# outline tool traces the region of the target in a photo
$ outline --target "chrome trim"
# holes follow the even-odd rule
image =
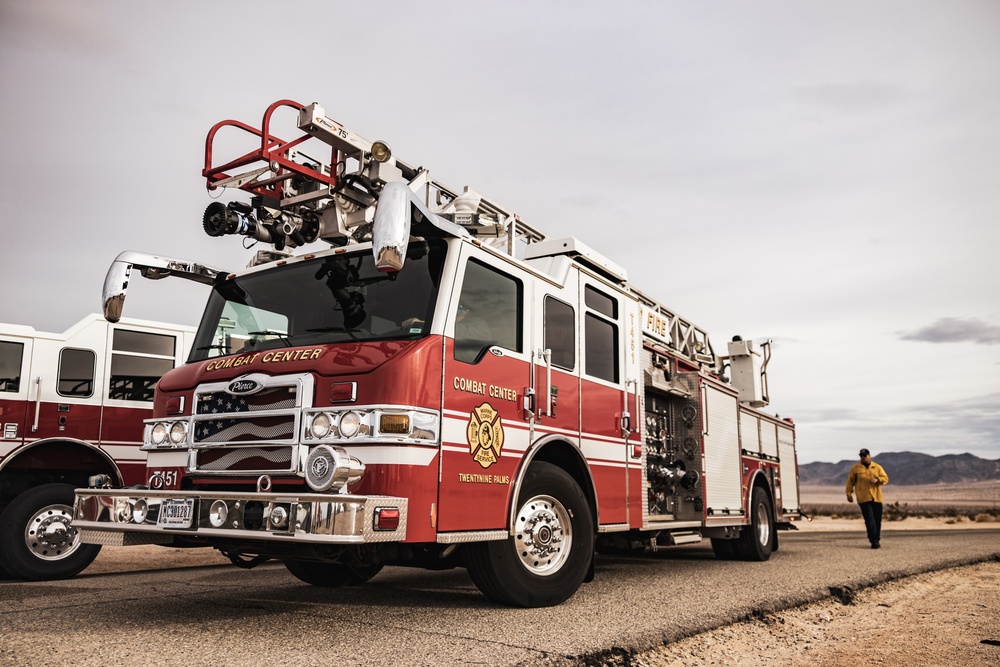
[[[157,536],[202,537],[210,543],[212,537],[264,541],[323,544],[355,544],[402,541],[406,538],[407,498],[376,496],[271,493],[124,489],[120,490],[77,489],[72,526],[93,536],[104,536],[108,533],[122,533],[147,536],[141,539],[153,539]],[[194,516],[191,528],[166,528],[156,524],[163,500],[194,500]],[[391,531],[376,530],[374,524],[376,509],[392,508],[401,511],[398,529]],[[210,509],[213,501],[223,500],[229,509],[226,523],[220,528],[213,528],[210,522]],[[150,510],[143,524],[134,523],[130,509],[138,501],[144,501]],[[259,525],[245,526],[246,512],[249,503],[256,503],[261,514],[250,519]],[[287,512],[289,518],[276,526],[272,522],[272,513],[277,507]]]
[[[488,541],[497,541],[507,539],[510,535],[508,531],[504,530],[484,530],[482,531],[474,531],[443,533],[438,533],[436,542],[440,544],[455,544]]]
[[[672,521],[668,522],[652,522],[642,530],[652,531],[688,528],[702,528],[703,526],[702,521]]]
[[[168,534],[134,533],[119,533],[100,530],[80,529],[79,534],[81,544],[98,544],[106,546],[135,546],[157,544],[170,544],[173,540],[173,536]]]
[[[394,404],[378,404],[356,405],[337,404],[326,407],[312,407],[303,409],[300,425],[300,436],[302,444],[312,445],[319,444],[331,444],[346,446],[358,443],[375,444],[402,444],[438,447],[441,437],[441,428],[442,414],[440,410],[408,405]],[[378,427],[382,415],[406,415],[412,418],[414,414],[424,416],[434,423],[435,431],[427,433],[429,437],[421,438],[382,433]],[[324,413],[338,417],[347,412],[357,413],[367,433],[360,432],[352,437],[345,437],[338,434],[338,421],[333,421],[330,434],[322,438],[317,438],[309,434],[312,417],[317,414]],[[419,424],[412,424],[411,429],[417,428]]]
[[[612,524],[602,525],[598,526],[597,533],[602,533],[619,532],[628,531],[630,528],[628,524],[621,523],[623,524]]]

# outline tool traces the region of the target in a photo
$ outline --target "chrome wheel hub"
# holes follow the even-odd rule
[[[568,510],[555,499],[549,496],[536,496],[524,503],[517,515],[514,544],[521,562],[529,571],[544,576],[552,574],[562,567],[569,555],[572,542],[572,528]]]
[[[757,518],[757,532],[758,542],[762,545],[768,545],[770,538],[770,524],[767,510],[764,505],[759,505],[756,510]]]
[[[71,507],[64,505],[51,505],[41,509],[33,515],[25,528],[25,543],[30,551],[34,556],[43,560],[53,561],[65,558],[74,552],[79,546],[78,531],[71,527]]]

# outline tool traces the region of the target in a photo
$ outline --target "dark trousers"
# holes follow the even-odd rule
[[[865,522],[868,539],[872,545],[880,543],[880,533],[883,507],[882,503],[872,501],[858,503]]]

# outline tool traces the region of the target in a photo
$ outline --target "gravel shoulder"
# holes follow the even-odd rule
[[[763,613],[752,619],[708,631],[639,654],[615,653],[585,660],[581,664],[638,667],[703,667],[712,666],[771,667],[775,665],[831,667],[856,667],[860,665],[899,665],[937,667],[944,665],[983,666],[1000,664],[1000,559],[912,576],[857,591],[844,591],[841,600],[835,597],[773,613]],[[883,529],[933,530],[959,527],[970,530],[996,527],[996,523],[953,519],[908,517],[902,521],[883,524]],[[820,517],[798,525],[801,531],[831,532],[852,531],[864,534],[863,520]]]
[[[831,667],[855,667],[859,665],[897,665],[920,666],[963,665],[1000,665],[1000,562],[990,561],[968,566],[918,575],[853,593],[848,604],[832,598],[699,634],[638,655],[610,657],[598,664],[644,667],[698,667],[712,665],[735,665],[754,667],[781,665],[813,665]]]

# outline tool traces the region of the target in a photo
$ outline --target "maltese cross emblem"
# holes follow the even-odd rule
[[[500,455],[504,439],[504,433],[499,413],[488,403],[484,403],[472,410],[467,429],[467,438],[470,448],[470,453],[477,462],[485,469],[497,462]]]

